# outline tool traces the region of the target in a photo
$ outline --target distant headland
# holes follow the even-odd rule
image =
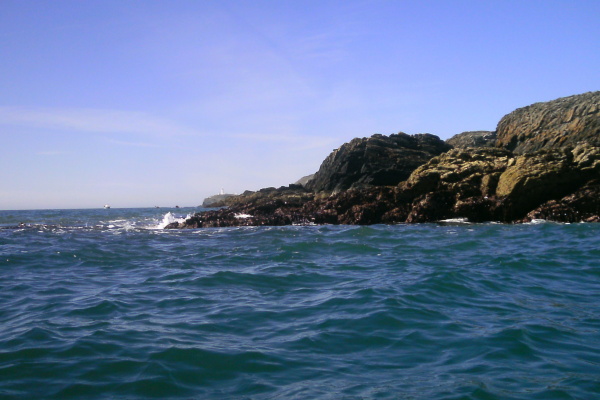
[[[461,133],[445,141],[432,134],[408,135],[402,132],[388,136],[377,134],[367,138],[356,138],[336,149],[325,159],[316,173],[288,186],[210,198],[209,206],[223,208],[198,213],[185,221],[169,224],[166,229],[212,227],[307,224],[379,224],[433,222],[459,218],[466,221],[516,223],[541,219],[560,222],[600,222],[600,90],[533,104],[513,111],[500,120],[495,131],[474,131]]]

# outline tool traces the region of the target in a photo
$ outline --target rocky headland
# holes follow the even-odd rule
[[[502,118],[495,131],[478,131],[464,132],[444,141],[431,134],[408,135],[403,132],[387,136],[378,134],[365,138],[354,139],[335,150],[325,159],[317,172],[299,183],[279,188],[268,188],[232,196],[210,204],[218,209],[198,213],[184,222],[167,225],[168,229],[257,225],[417,223],[439,221],[458,218],[472,222],[494,221],[508,223],[527,222],[536,219],[564,222],[600,222],[600,92],[591,92],[519,108]]]

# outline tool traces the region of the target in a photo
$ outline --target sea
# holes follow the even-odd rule
[[[163,230],[164,225],[201,209],[109,209],[0,211],[0,399],[540,399],[600,399],[600,224],[561,224],[538,221],[528,224],[472,224],[459,220],[413,225],[248,227]]]

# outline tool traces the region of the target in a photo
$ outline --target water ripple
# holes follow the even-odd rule
[[[0,398],[96,399],[195,398],[243,399],[361,399],[531,399],[594,398],[600,391],[600,307],[596,299],[600,289],[600,227],[592,224],[546,224],[511,226],[490,224],[346,227],[323,226],[309,227],[235,228],[166,232],[143,228],[141,222],[162,220],[135,210],[139,218],[73,215],[73,222],[58,213],[43,213],[44,225],[30,218],[31,228],[0,229]]]

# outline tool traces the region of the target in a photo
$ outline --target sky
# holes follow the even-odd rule
[[[0,0],[0,209],[93,208],[109,204],[113,207],[199,206],[204,198],[224,189],[228,194],[286,185],[317,171],[322,161],[334,149],[356,137],[397,133],[430,133],[445,139],[467,130],[494,130],[500,118],[516,109],[533,103],[600,89],[600,0],[517,0],[479,1],[439,0],[243,0],[54,0]]]

